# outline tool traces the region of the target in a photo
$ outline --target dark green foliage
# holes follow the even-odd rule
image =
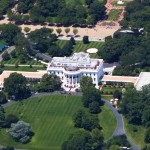
[[[2,54],[2,58],[5,62],[6,61],[10,59],[10,56],[7,51]]]
[[[2,24],[4,25],[0,25],[1,34],[1,38],[3,38],[6,42],[10,44],[14,44],[14,40],[18,33],[22,32],[21,31],[19,27],[13,24]]]
[[[91,134],[88,132],[84,130],[77,131],[69,136],[68,140],[63,143],[62,146],[62,150],[89,150],[93,149],[94,150],[98,150],[102,149],[103,144],[104,140],[102,133],[98,130],[100,129],[95,129],[93,130],[92,130]]]
[[[124,114],[127,119],[128,119],[129,123],[136,124],[142,124],[147,127],[150,125],[150,117],[149,113],[150,113],[149,109],[150,95],[149,97],[150,89],[150,85],[144,86],[141,92],[136,91],[134,88],[129,89],[125,92],[124,97],[121,102],[121,105],[120,105],[122,113]]]
[[[13,14],[11,10],[9,8],[8,15],[11,20],[15,20],[18,23],[22,23],[30,20],[31,21],[35,23],[41,23],[45,22],[56,23],[62,24],[66,26],[74,24],[95,24],[99,19],[103,19],[105,15],[105,10],[104,3],[100,1],[100,2],[96,0],[85,0],[87,1],[83,4],[79,1],[72,1],[72,3],[68,2],[68,3],[64,0],[49,0],[45,1],[39,0],[38,1],[34,0],[22,0],[17,2],[18,4],[17,11],[21,14]],[[31,15],[22,15],[22,13],[28,13]],[[89,18],[92,18],[92,20],[90,23]],[[36,6],[35,4],[36,2]]]
[[[10,127],[12,123],[17,123],[19,120],[20,119],[16,116],[12,114],[10,114],[6,116],[5,123],[5,127],[9,128]]]
[[[12,58],[16,58],[16,51],[14,49],[10,54]]]
[[[142,150],[150,150],[150,144],[147,145],[146,144]]]
[[[144,143],[149,143],[150,145],[150,126],[146,131],[144,141],[146,142]]]
[[[98,102],[99,106],[101,103],[101,94],[99,90],[94,87],[88,87],[88,89],[87,87],[85,91],[84,89],[82,100],[83,100],[83,104],[85,107],[89,107],[90,103],[94,102]]]
[[[115,90],[113,93],[113,97],[119,99],[120,101],[122,94],[119,90]]]
[[[45,74],[40,81],[40,83],[38,87],[38,91],[43,92],[47,92],[59,90],[61,89],[61,85],[62,83],[59,77],[53,74]]]
[[[14,73],[12,73],[9,77],[4,80],[4,88],[6,92],[9,95],[7,96],[11,96],[16,97],[14,98],[18,100],[22,99],[27,98],[30,96],[30,90],[27,85],[27,81],[25,77],[20,74]]]
[[[7,100],[6,96],[4,92],[0,91],[0,104],[6,103],[7,101]]]
[[[14,150],[14,147],[7,146],[7,147],[1,149],[4,150]]]
[[[95,102],[90,103],[89,105],[89,109],[92,114],[97,114],[101,111],[100,110],[99,102],[93,101]]]
[[[84,109],[82,109],[78,111],[74,114],[73,118],[75,126],[76,127],[81,128],[85,128],[83,129],[88,130],[90,131],[96,128],[100,128],[99,123],[98,116],[96,115],[94,115],[90,113],[86,110]]]
[[[53,45],[55,40],[56,40],[57,37],[56,36],[52,34],[52,30],[47,28],[42,28],[31,32],[30,31],[29,38],[34,45],[37,50],[40,50],[40,52],[46,52],[48,50],[49,46]]]
[[[84,131],[80,130],[82,131],[78,131],[70,135],[67,141],[64,142],[62,146],[62,150],[90,150],[91,148],[90,144],[91,142],[91,136],[89,132],[82,130]]]
[[[75,40],[72,36],[70,39],[70,41],[72,44],[73,45],[77,44],[75,42]]]
[[[83,38],[83,42],[84,44],[88,44],[89,42],[89,37],[88,36],[84,36]]]
[[[131,147],[127,139],[126,135],[119,135],[121,136],[116,136],[111,139],[106,143],[104,147],[106,148],[104,149],[111,149],[109,148],[113,145],[116,145],[120,147]]]
[[[4,110],[2,106],[0,104],[0,127],[3,127],[5,123],[5,119]]]
[[[86,76],[82,76],[81,80],[80,81],[80,86],[83,93],[85,89],[86,91],[86,88],[93,87],[94,87],[93,82],[91,77]]]

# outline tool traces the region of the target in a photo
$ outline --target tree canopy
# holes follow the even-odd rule
[[[12,96],[16,98],[15,99],[19,100],[21,99],[28,98],[30,95],[30,90],[28,86],[27,85],[27,81],[25,77],[20,74],[15,73],[11,73],[13,74],[10,74],[10,76],[4,80],[4,88],[7,94],[12,97]]]

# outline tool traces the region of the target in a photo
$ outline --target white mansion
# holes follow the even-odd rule
[[[82,76],[90,76],[93,81],[93,85],[94,83],[97,89],[99,81],[102,81],[105,85],[107,81],[108,82],[116,82],[129,83],[133,83],[137,90],[141,90],[144,85],[149,84],[150,84],[150,72],[140,72],[142,73],[138,77],[124,76],[120,76],[104,75],[103,63],[103,59],[94,59],[90,58],[88,53],[81,52],[79,53],[74,53],[74,55],[70,57],[54,57],[48,64],[47,70],[43,71],[43,70],[35,72],[15,71],[3,71],[3,72],[0,76],[0,91],[3,90],[4,86],[4,79],[9,77],[11,73],[17,72],[17,73],[21,74],[27,78],[33,80],[37,79],[41,79],[43,75],[47,73],[50,74],[55,74],[60,77],[60,78],[62,82],[62,87],[67,91],[71,89],[73,90],[80,87],[80,80]],[[107,68],[104,69],[107,70]]]
[[[90,58],[88,53],[81,52],[79,53],[74,53],[74,55],[70,57],[53,57],[52,61],[48,64],[47,71],[50,74],[55,74],[60,77],[60,78],[63,83],[62,87],[63,86],[65,88],[79,88],[80,86],[80,80],[82,76],[89,76],[92,78],[93,82],[97,88],[99,82],[102,78],[104,73],[103,70],[103,59],[94,59]]]

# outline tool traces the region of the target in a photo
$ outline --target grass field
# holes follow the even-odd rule
[[[102,106],[102,111],[99,115],[100,124],[103,129],[103,133],[106,141],[111,135],[112,135],[116,128],[116,120],[113,113],[112,112],[108,107],[104,106]]]
[[[4,64],[16,64],[22,64],[22,63],[20,63],[20,62],[19,58],[11,58],[11,59],[7,61],[3,61]],[[32,59],[28,60],[25,64],[24,62],[23,64],[29,65],[41,65],[41,63],[36,61]]]
[[[30,143],[26,144],[21,144],[16,142],[11,138],[6,129],[1,129],[0,132],[0,144],[5,145],[14,146],[19,148],[23,148],[33,150],[60,150],[61,144],[68,138],[69,134],[77,130],[73,125],[72,118],[73,114],[80,108],[82,107],[81,101],[81,97],[79,96],[67,95],[68,96],[62,95],[48,95],[46,96],[38,97],[34,97],[29,99],[22,102],[18,102],[6,108],[6,113],[9,114],[14,114],[18,116],[23,120],[27,122],[31,123],[33,131],[35,132],[35,134]],[[110,109],[103,105],[102,110],[103,111],[99,114],[100,122],[100,123],[103,128],[105,138],[108,138],[113,132],[116,126],[115,117],[114,119],[113,111],[112,113]]]
[[[114,9],[112,10],[111,10],[108,16],[108,20],[117,20],[122,11],[122,9]]]
[[[141,148],[145,147],[144,146],[144,140],[145,128],[144,127],[135,125],[129,124],[126,118],[122,119],[124,120],[125,131],[126,131],[128,137],[132,142],[136,144]],[[135,131],[136,128],[137,131]]]
[[[88,44],[83,44],[83,42],[81,41],[76,41],[76,45],[74,45],[73,51],[76,52],[83,52],[89,48],[96,48],[100,50],[101,50],[101,48],[103,44],[103,42],[91,42]],[[63,40],[58,40],[57,42],[60,47],[62,48],[64,46],[67,41]],[[97,54],[91,54],[89,55],[93,58],[98,58]]]
[[[42,67],[34,67],[30,68],[29,66],[20,66],[16,68],[15,66],[5,66],[4,65],[3,70],[17,71],[23,71],[36,72],[38,70],[46,70],[46,68]]]

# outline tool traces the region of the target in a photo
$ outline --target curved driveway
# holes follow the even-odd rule
[[[125,134],[127,136],[125,131],[124,128],[123,118],[121,114],[116,110],[118,109],[116,109],[111,105],[113,104],[111,104],[107,101],[103,99],[101,100],[105,103],[103,104],[110,108],[113,112],[117,121],[117,125],[115,130],[111,137],[108,139],[110,139],[114,136],[122,135]],[[59,92],[54,92],[50,93],[40,93],[32,95],[31,97],[46,95],[55,94],[62,94]],[[128,138],[128,141],[131,145],[134,150],[141,150],[138,146],[133,143]],[[12,104],[13,103],[15,102],[11,101],[7,103],[1,106],[6,107]],[[70,92],[71,94],[78,95],[82,95],[82,93]]]
[[[106,106],[108,106],[113,112],[117,121],[117,126],[113,134],[109,139],[111,139],[113,136],[124,135],[122,134],[126,135],[126,138],[127,136],[124,128],[124,124],[122,115],[116,110],[118,109],[116,109],[107,101],[103,99],[102,100]],[[135,144],[131,142],[133,141],[131,141],[127,138],[128,140],[128,141],[134,150],[142,150]]]

